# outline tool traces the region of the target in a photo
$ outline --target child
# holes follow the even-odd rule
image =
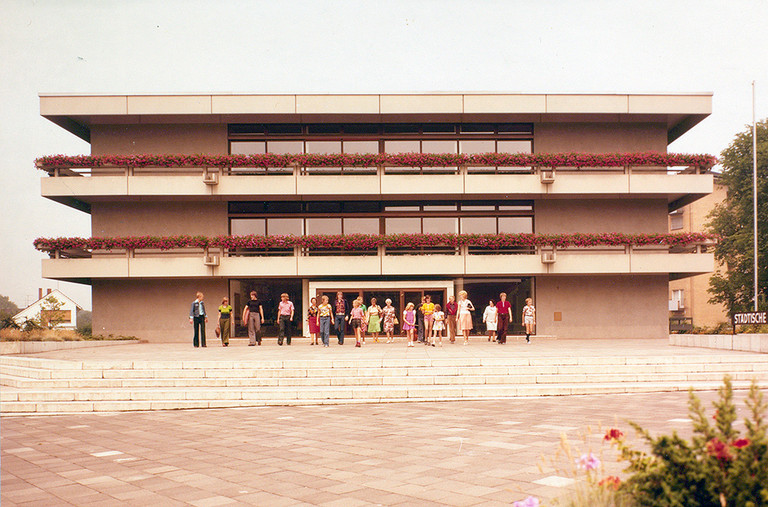
[[[432,346],[435,346],[435,338],[439,338],[439,346],[443,347],[442,340],[443,331],[445,327],[445,314],[441,311],[441,307],[439,304],[435,304],[434,308],[433,319],[434,319],[433,326],[433,333]]]
[[[486,324],[488,336],[488,341],[496,340],[497,322],[498,313],[497,308],[494,301],[490,299],[489,304],[485,309],[483,316],[483,320]]]
[[[526,332],[526,343],[531,344],[530,337],[536,324],[536,311],[531,298],[526,298],[526,305],[522,311],[522,316],[523,322],[525,326]]]
[[[407,344],[408,347],[415,347],[414,340],[415,342],[414,330],[416,326],[416,313],[414,310],[414,304],[410,302],[406,305],[403,315],[403,324],[402,329],[406,332]]]
[[[362,324],[365,315],[361,307],[360,301],[356,298],[353,302],[353,307],[350,314],[350,322],[355,332],[356,342],[355,347],[361,347],[362,345],[361,339],[362,329]]]

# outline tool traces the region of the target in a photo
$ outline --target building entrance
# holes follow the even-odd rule
[[[364,305],[367,307],[372,304],[372,299],[376,298],[376,304],[383,308],[386,304],[387,299],[392,301],[392,305],[396,310],[397,317],[400,322],[395,328],[395,335],[401,334],[402,317],[402,313],[406,305],[410,302],[417,308],[421,305],[422,298],[426,295],[430,295],[432,302],[444,306],[444,302],[447,301],[447,294],[448,290],[445,288],[425,289],[417,290],[392,288],[370,289],[361,288],[356,290],[338,288],[340,289],[324,289],[317,293],[318,301],[324,295],[328,296],[330,302],[335,301],[338,290],[344,293],[344,298],[351,307],[351,302],[358,297],[362,297]],[[347,332],[352,331],[348,326]],[[366,287],[362,282],[361,286]]]

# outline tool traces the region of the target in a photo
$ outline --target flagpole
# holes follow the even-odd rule
[[[754,272],[753,282],[754,286],[754,311],[758,312],[758,231],[757,208],[757,193],[758,189],[757,174],[757,141],[755,103],[755,82],[753,79],[752,84],[752,107],[753,123],[752,127],[753,147],[753,224]]]

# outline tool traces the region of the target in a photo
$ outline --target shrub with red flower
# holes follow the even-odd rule
[[[607,476],[598,482],[599,486],[616,491],[619,489],[621,482],[620,478],[616,476]]]
[[[618,429],[614,428],[610,428],[606,433],[604,437],[605,442],[606,441],[616,441],[620,440],[624,436],[623,432]]]
[[[741,449],[750,445],[750,440],[746,438],[740,438],[731,443],[732,446],[738,449]]]
[[[293,166],[318,167],[370,167],[379,165],[406,167],[451,167],[465,165],[516,167],[647,167],[690,166],[709,169],[717,163],[716,157],[706,154],[682,154],[647,152],[641,153],[502,153],[467,154],[443,153],[436,154],[422,153],[314,154],[282,154],[266,153],[246,155],[221,155],[149,154],[127,155],[50,155],[35,159],[36,166],[44,170],[56,168],[127,167],[238,167],[281,168]]]
[[[731,460],[734,457],[730,454],[728,445],[716,438],[714,438],[707,442],[706,447],[707,453],[711,456],[715,457],[720,460],[727,461]]]
[[[493,250],[524,247],[551,246],[559,248],[576,247],[581,248],[599,246],[685,246],[716,241],[718,236],[702,233],[641,234],[607,233],[595,234],[576,233],[572,234],[408,234],[374,235],[357,234],[347,235],[267,236],[256,235],[207,237],[199,235],[161,236],[139,236],[104,238],[100,237],[84,238],[77,237],[37,238],[34,242],[35,248],[41,251],[50,252],[74,249],[90,250],[141,249],[156,249],[165,250],[181,248],[266,249],[299,247],[315,250],[342,250],[353,251],[375,250],[380,246],[398,249],[415,249],[431,247],[449,247],[470,246]]]

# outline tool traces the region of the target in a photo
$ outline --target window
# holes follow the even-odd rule
[[[454,234],[458,233],[458,219],[454,217],[423,217],[423,233],[448,234]]]
[[[533,217],[498,217],[498,233],[533,233]]]
[[[669,225],[671,230],[679,230],[683,229],[684,225],[684,214],[683,210],[677,210],[669,214],[670,220]]]
[[[493,140],[462,140],[460,143],[460,152],[463,154],[491,153],[496,151],[496,142]]]
[[[269,218],[267,221],[267,233],[269,236],[282,235],[294,235],[299,236],[303,234],[303,220],[299,218],[294,219],[292,218]]]
[[[398,234],[402,233],[409,234],[414,234],[421,233],[421,219],[417,217],[410,217],[406,218],[385,218],[385,234]]]
[[[344,234],[348,235],[351,234],[379,234],[379,218],[344,218],[343,220]]]
[[[341,153],[341,141],[306,141],[306,153],[316,154],[335,153]]]
[[[422,153],[457,153],[457,141],[422,141]]]
[[[266,220],[257,218],[232,218],[230,221],[230,235],[265,235],[266,231]]]
[[[677,290],[673,290],[671,299],[669,302],[669,311],[675,311],[682,310],[685,308],[684,303],[684,291],[681,289]]]
[[[237,154],[252,154],[265,153],[266,149],[266,142],[262,141],[232,141],[230,144],[230,153],[234,155]]]
[[[532,153],[532,142],[529,140],[498,140],[498,146],[497,151],[500,153]]]
[[[303,141],[269,141],[267,146],[267,150],[269,153],[282,154],[296,154],[304,152],[303,145]]]
[[[388,153],[420,153],[421,150],[420,145],[420,141],[417,140],[413,141],[385,141],[385,152]]]
[[[378,141],[343,141],[343,149],[344,153],[379,153],[379,145]]]
[[[306,221],[306,234],[309,235],[317,234],[332,235],[340,235],[342,232],[342,222],[341,218],[308,218]]]
[[[496,234],[497,230],[496,217],[463,217],[461,220],[461,233],[466,234]]]

